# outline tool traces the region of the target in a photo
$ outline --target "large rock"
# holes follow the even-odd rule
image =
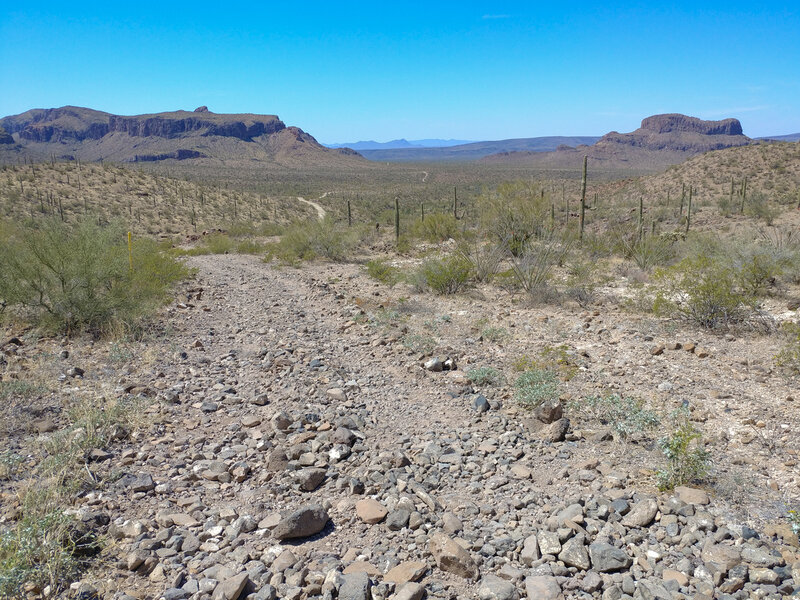
[[[633,596],[635,600],[673,600],[673,596],[660,582],[653,580],[641,580],[637,582],[637,586]]]
[[[706,565],[710,563],[716,565],[718,569],[725,573],[742,561],[741,549],[732,545],[716,544],[710,539],[703,547],[701,554],[701,558]]]
[[[330,517],[321,505],[309,505],[297,510],[285,517],[277,524],[273,530],[273,536],[279,540],[307,537],[318,533],[324,529]]]
[[[242,572],[218,584],[214,591],[212,598],[214,600],[237,600],[249,582],[249,577],[247,572]]]
[[[515,586],[511,583],[494,575],[487,575],[481,581],[477,591],[479,600],[516,600],[518,596]]]
[[[589,569],[591,565],[589,555],[585,546],[585,537],[581,534],[570,539],[563,545],[558,557],[565,564],[583,570]]]
[[[427,564],[417,561],[406,561],[390,569],[384,576],[384,581],[394,583],[398,585],[412,581],[417,581],[422,578],[427,570]]]
[[[371,498],[368,498],[357,501],[356,505],[356,512],[358,516],[364,523],[371,524],[376,524],[382,521],[388,513],[388,510],[379,502]]]
[[[550,575],[543,575],[541,576],[530,576],[525,579],[525,587],[528,600],[558,600],[561,596],[561,589],[555,577]]]
[[[425,586],[418,583],[410,582],[402,585],[392,597],[392,600],[421,600],[425,594]]]
[[[626,569],[631,565],[632,559],[625,551],[610,544],[603,542],[596,542],[589,545],[589,554],[593,569],[600,572],[611,572]]]
[[[432,537],[429,542],[429,549],[434,558],[438,567],[443,571],[452,573],[467,579],[473,579],[477,578],[478,572],[477,566],[467,550],[443,533],[439,532]]]
[[[338,596],[339,600],[369,600],[371,596],[370,592],[371,582],[368,574],[364,572],[345,574],[343,577],[344,580],[339,590]]]
[[[658,506],[656,502],[653,498],[646,498],[636,503],[628,514],[622,520],[622,524],[627,527],[646,527],[651,524],[658,510]]]

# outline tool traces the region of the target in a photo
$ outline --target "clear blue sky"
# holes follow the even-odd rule
[[[0,115],[72,104],[124,115],[208,106],[212,111],[278,114],[287,124],[297,125],[324,142],[426,138],[495,139],[549,135],[601,135],[611,130],[632,131],[646,115],[677,111],[705,118],[738,117],[749,136],[800,132],[800,2],[630,3],[537,2],[259,2],[14,2],[10,0],[0,6]]]

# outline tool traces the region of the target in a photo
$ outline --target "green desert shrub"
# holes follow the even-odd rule
[[[421,289],[428,289],[438,294],[445,295],[454,294],[464,290],[470,285],[472,272],[471,264],[461,256],[457,255],[444,256],[446,257],[428,259],[422,263],[415,274],[416,286]]]
[[[545,233],[539,238],[527,241],[523,250],[518,254],[512,254],[509,259],[511,267],[509,271],[510,278],[516,288],[521,289],[534,299],[545,299],[552,294],[551,282],[555,268],[563,264],[570,252],[572,245],[571,238],[551,233]]]
[[[738,285],[736,270],[722,261],[708,256],[698,256],[685,259],[673,266],[656,272],[655,278],[658,289],[653,306],[656,313],[685,319],[704,328],[713,329],[726,328],[736,324],[745,322],[751,318],[756,307],[753,296],[740,289]]]
[[[306,260],[311,260],[318,257],[337,262],[345,261],[349,257],[365,235],[366,229],[347,226],[335,223],[331,217],[318,221],[307,221],[295,223],[286,229],[279,242],[271,247],[271,254],[281,260],[290,263]]]
[[[84,329],[99,331],[111,327],[135,327],[168,299],[171,285],[190,275],[190,271],[161,248],[155,241],[145,238],[135,238],[129,258],[126,232],[119,226],[100,227],[86,222],[71,226],[52,221],[37,226],[7,226],[0,239],[0,298],[11,307],[19,309],[45,329],[65,331]]]
[[[541,191],[533,185],[524,182],[500,184],[496,189],[481,196],[477,203],[481,228],[495,243],[513,256],[521,256],[527,248],[530,240],[543,237],[549,232],[549,221],[550,201],[541,196]]]
[[[435,214],[426,215],[424,219],[417,219],[412,226],[412,236],[424,239],[431,242],[439,242],[458,237],[459,234],[458,223],[452,214]]]
[[[514,385],[516,400],[524,406],[529,408],[533,408],[547,402],[551,402],[557,400],[560,394],[560,385],[558,375],[552,371],[545,369],[530,369],[523,372],[517,379]]]

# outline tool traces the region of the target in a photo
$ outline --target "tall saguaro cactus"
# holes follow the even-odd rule
[[[583,166],[581,188],[581,195],[579,221],[579,241],[583,240],[585,221],[585,202],[586,196],[587,174],[587,168],[588,156],[584,155]]]
[[[396,241],[399,241],[400,231],[400,216],[399,201],[399,197],[395,197],[395,235]]]

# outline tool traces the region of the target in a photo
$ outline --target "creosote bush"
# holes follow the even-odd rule
[[[336,262],[342,262],[346,260],[361,241],[366,238],[369,233],[369,228],[363,227],[350,227],[335,223],[330,216],[322,220],[297,222],[286,229],[283,234],[280,241],[268,248],[269,258],[274,257],[288,263],[295,263],[299,261],[312,260],[318,257],[327,259]]]
[[[453,238],[457,238],[459,235],[458,223],[452,214],[445,214],[433,213],[435,214],[426,215],[424,219],[417,219],[412,226],[412,236],[424,239],[430,242],[441,242]]]
[[[709,256],[701,255],[696,257],[687,258],[670,268],[657,271],[655,277],[658,288],[653,307],[656,313],[685,319],[704,328],[713,329],[725,328],[747,321],[755,312],[755,301],[753,296],[741,290],[738,284],[736,270]]]
[[[126,232],[119,226],[100,227],[86,222],[71,226],[48,220],[37,227],[5,225],[0,236],[0,299],[23,315],[29,317],[44,329],[69,332],[77,330],[106,331],[112,328],[134,329],[169,297],[169,290],[174,283],[189,276],[191,272],[149,238],[134,239],[132,251],[132,270],[129,258]]]

